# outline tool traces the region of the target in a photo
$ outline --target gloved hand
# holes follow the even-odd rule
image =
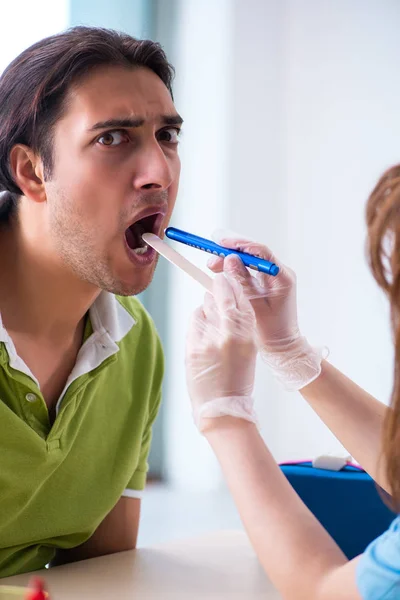
[[[277,264],[281,270],[276,277],[252,270],[253,276],[236,255],[230,255],[225,258],[213,257],[208,260],[208,268],[217,273],[223,270],[232,278],[236,279],[241,285],[252,304],[256,315],[258,344],[261,356],[276,376],[288,390],[299,390],[317,378],[321,371],[321,365],[324,349],[313,348],[301,334],[298,325],[296,289],[296,275],[291,269],[280,263],[266,246],[240,237],[228,232],[218,231],[213,234],[214,241],[223,246],[256,255]]]
[[[213,294],[206,293],[204,304],[194,312],[188,331],[186,349],[186,374],[189,393],[191,398],[195,423],[201,432],[205,430],[208,418],[229,415],[256,422],[252,398],[257,350],[255,341],[256,335],[256,328],[254,312],[239,283],[235,280],[230,281],[222,274],[217,274],[213,282]]]

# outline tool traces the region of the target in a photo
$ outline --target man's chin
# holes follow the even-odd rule
[[[123,296],[134,296],[138,295],[146,290],[152,281],[154,274],[158,258],[158,256],[154,263],[149,269],[144,269],[134,278],[132,277],[131,281],[124,280],[115,281],[108,291],[116,295]]]

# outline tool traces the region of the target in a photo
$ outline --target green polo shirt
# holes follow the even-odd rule
[[[160,404],[163,369],[163,355],[160,342],[151,318],[137,299],[117,297],[103,291],[90,309],[86,335],[75,364],[57,404],[57,414],[54,424],[50,425],[47,409],[37,381],[27,366],[17,354],[13,342],[0,322],[0,578],[42,568],[54,557],[57,548],[67,549],[81,544],[89,538],[122,495],[139,497],[145,485],[152,426]]]

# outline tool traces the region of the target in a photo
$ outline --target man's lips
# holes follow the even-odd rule
[[[126,229],[127,229],[140,221],[145,225],[145,230],[159,236],[161,233],[161,226],[167,212],[167,207],[164,205],[153,205],[144,209],[136,214]]]

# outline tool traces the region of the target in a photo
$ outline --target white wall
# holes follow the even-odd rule
[[[16,2],[1,2],[0,15],[1,30],[0,41],[0,74],[7,65],[20,53],[36,41],[65,29],[68,25],[69,15],[69,0],[34,0],[20,0]]]
[[[332,362],[378,398],[388,401],[391,386],[392,356],[386,302],[369,275],[364,254],[365,233],[364,212],[367,195],[383,170],[400,159],[400,78],[398,73],[400,5],[396,0],[264,0],[241,0],[216,2],[181,1],[181,23],[177,41],[182,56],[176,65],[179,78],[177,101],[186,121],[183,154],[183,184],[174,224],[208,236],[215,226],[223,225],[265,242],[298,273],[300,323],[304,333],[314,343],[330,346]],[[168,355],[174,356],[167,414],[168,470],[175,484],[212,488],[219,484],[219,471],[191,425],[183,368],[183,341],[188,316],[200,300],[202,291],[173,271],[173,303],[170,324],[172,342]],[[260,364],[256,385],[257,408],[264,436],[278,460],[307,457],[342,448],[301,399],[300,395],[284,393]],[[204,267],[207,258],[189,249],[186,255]]]
[[[131,35],[138,37],[149,37],[151,28],[151,18],[152,2],[148,0],[69,0],[70,8],[70,22],[72,26],[79,25],[99,27],[104,27],[123,31]]]
[[[287,15],[285,40],[286,56],[286,119],[285,202],[287,209],[287,245],[285,256],[296,269],[299,279],[299,304],[304,332],[318,343],[326,343],[330,348],[332,362],[371,393],[385,401],[389,400],[392,372],[392,354],[386,302],[370,276],[365,257],[365,202],[377,179],[388,166],[400,160],[400,113],[398,103],[400,84],[398,73],[400,42],[396,25],[400,19],[400,4],[394,0],[380,2],[360,0],[334,2],[314,0],[310,2],[290,2]],[[305,406],[299,404],[276,447],[279,455],[306,455],[332,445],[325,428],[314,418],[311,422]],[[286,398],[281,411],[293,403]]]

